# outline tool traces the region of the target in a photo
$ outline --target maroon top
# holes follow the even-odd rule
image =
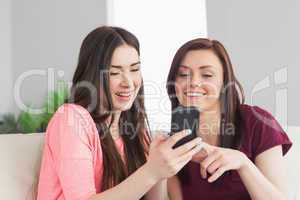
[[[291,141],[271,114],[259,107],[246,105],[241,105],[241,116],[242,120],[241,125],[241,129],[243,132],[243,139],[239,150],[246,154],[251,161],[254,162],[256,156],[268,149],[278,145],[282,145],[283,155],[285,155],[292,145]],[[197,200],[201,199],[218,200],[247,200],[251,198],[236,170],[232,170],[224,174],[220,177],[215,182],[211,183],[201,177],[200,172],[200,166],[198,163],[190,162],[186,165],[186,170],[189,176],[189,182],[182,185],[183,200]]]

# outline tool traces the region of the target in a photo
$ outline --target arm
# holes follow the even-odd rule
[[[157,183],[147,192],[145,196],[146,200],[162,200],[166,199],[166,180],[162,180]],[[146,150],[147,160],[148,160],[149,149],[151,141],[150,140],[149,131],[145,131],[145,137],[144,146],[148,148]]]
[[[146,195],[146,199],[149,200],[165,200],[167,198],[166,185],[166,180],[163,180],[159,182],[153,187],[151,189]]]
[[[282,146],[278,145],[267,150],[257,155],[255,160],[255,164],[243,153],[237,150],[230,149],[226,148],[215,147],[210,145],[204,144],[205,148],[211,148],[210,152],[206,158],[202,161],[199,161],[201,166],[201,176],[206,179],[207,175],[207,172],[212,175],[208,177],[208,182],[213,182],[219,178],[225,171],[232,170],[237,170],[244,184],[252,199],[258,200],[273,199],[277,200],[286,199],[285,193],[285,189],[286,185],[285,183],[284,162],[282,154]]]
[[[182,195],[181,190],[180,182],[177,176],[174,176],[170,178],[167,181],[167,185],[168,195],[170,200],[181,200],[183,199]]]
[[[257,156],[255,160],[255,166],[249,159],[246,163],[238,172],[240,176],[252,199],[258,200],[263,199],[286,199],[286,179],[285,181],[286,176],[285,172],[284,161],[282,154],[282,150],[281,146],[277,146],[265,151]]]
[[[167,139],[159,137],[153,140],[150,146],[150,151],[148,161],[140,168],[121,183],[110,189],[99,194],[92,196],[89,200],[117,199],[120,198],[129,200],[141,198],[147,191],[151,190],[146,196],[146,198],[154,199],[161,198],[161,184],[169,177],[174,176],[185,164],[191,160],[192,156],[200,150],[199,145],[201,141],[199,138],[193,140],[182,146],[175,149],[172,148],[179,140],[187,135],[187,131],[183,131]],[[127,188],[134,188],[134,190],[130,190]],[[159,184],[154,187],[153,186],[157,183]]]
[[[113,199],[122,199],[126,200],[139,199],[149,190],[156,184],[158,180],[154,179],[148,168],[145,164],[136,171],[130,176],[122,182],[114,187],[101,193],[93,195],[89,200],[94,200]]]

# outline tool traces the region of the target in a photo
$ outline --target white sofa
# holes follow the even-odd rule
[[[0,134],[0,156],[1,160],[0,171],[1,174],[0,179],[0,199],[11,200],[33,200],[35,196],[41,158],[41,154],[43,147],[44,133],[36,133],[34,134]],[[300,158],[298,154],[300,153],[300,127],[289,127],[287,131],[291,140],[292,140],[294,144],[292,148],[288,153],[286,157],[289,186],[289,199],[292,200],[300,199]]]

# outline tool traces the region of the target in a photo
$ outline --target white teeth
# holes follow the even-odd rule
[[[132,94],[131,92],[127,93],[129,92],[121,92],[116,94],[119,96],[128,97]]]
[[[192,96],[199,97],[206,95],[203,93],[193,92],[189,92],[185,94],[188,96],[191,96],[194,97]]]

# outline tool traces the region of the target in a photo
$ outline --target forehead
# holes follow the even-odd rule
[[[216,55],[212,50],[190,50],[192,51],[188,51],[182,60],[183,61],[179,64],[192,68],[197,68],[203,66],[212,66],[211,68],[217,69],[218,70],[222,70],[222,65],[219,59]]]
[[[122,45],[118,47],[117,47],[114,51],[112,55],[111,61],[111,65],[128,66],[135,62],[139,61],[139,57],[138,53],[134,47],[127,45]]]

